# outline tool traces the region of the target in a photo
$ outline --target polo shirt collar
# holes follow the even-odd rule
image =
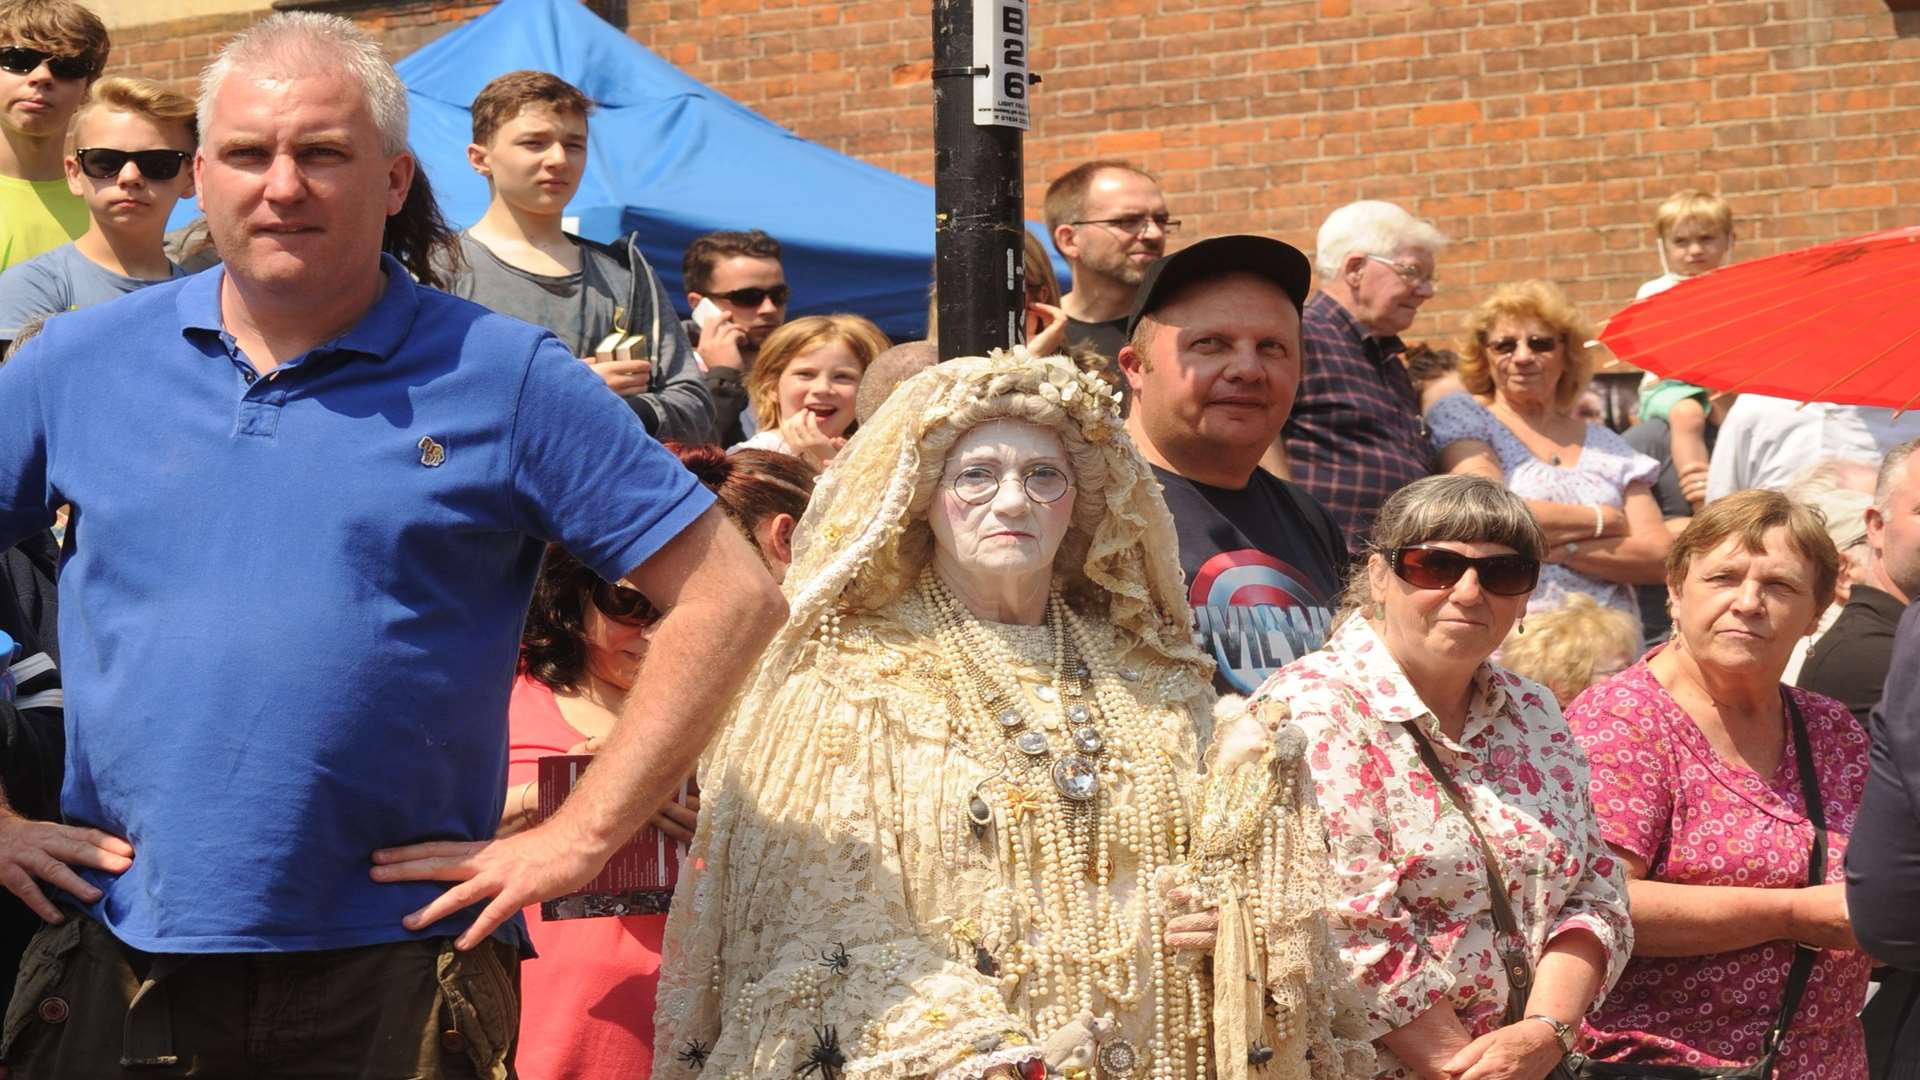
[[[372,307],[345,333],[310,350],[308,355],[330,352],[351,352],[379,361],[391,355],[407,337],[419,308],[419,288],[403,265],[390,254],[382,253],[381,262],[387,283]],[[187,279],[175,300],[183,332],[200,331],[225,336],[227,332],[221,315],[220,292],[226,270],[222,264]]]
[[[1370,335],[1367,330],[1346,307],[1328,293],[1322,291],[1320,296],[1325,298],[1329,310],[1329,316],[1353,339],[1360,342],[1370,359],[1379,362],[1405,351],[1405,344],[1398,335]]]

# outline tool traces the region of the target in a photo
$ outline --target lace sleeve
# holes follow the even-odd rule
[[[1304,755],[1306,739],[1291,723],[1285,704],[1256,700],[1245,713],[1223,719],[1216,734],[1188,871],[1198,902],[1219,908],[1220,924],[1213,959],[1213,1047],[1221,1077],[1293,1077],[1320,1080],[1373,1074],[1374,1056],[1365,1033],[1364,1004],[1341,995],[1344,978],[1323,914],[1328,898],[1326,848]]]
[[[901,856],[900,783],[885,700],[841,692],[837,679],[858,679],[841,654],[835,681],[808,666],[768,700],[751,746],[732,738],[713,762],[717,772],[674,902],[665,943],[656,1022],[655,1075],[690,1076],[689,1059],[707,1080],[777,1076],[920,1077],[943,1073],[966,1078],[977,1060],[989,1062],[1034,1044],[1033,1034],[1009,1011],[995,980],[973,969],[970,952],[951,942],[947,930],[915,916]]]

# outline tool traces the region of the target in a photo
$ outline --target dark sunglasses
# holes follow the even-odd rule
[[[186,152],[167,149],[155,149],[132,151],[107,148],[83,148],[75,150],[75,157],[85,175],[95,179],[109,179],[119,175],[129,160],[135,163],[140,173],[149,180],[163,181],[174,179],[180,172],[188,156]]]
[[[1524,339],[1533,355],[1544,354],[1557,350],[1561,341],[1557,336],[1537,335],[1529,335]],[[1509,356],[1516,352],[1521,339],[1509,336],[1489,342],[1489,347],[1492,351],[1503,356]]]
[[[628,586],[597,581],[590,591],[590,598],[596,609],[608,618],[626,624],[643,627],[651,625],[660,619],[661,613],[644,594]]]
[[[751,287],[734,290],[730,292],[708,294],[717,299],[724,300],[740,307],[755,308],[770,297],[776,305],[784,306],[790,297],[790,286],[783,284],[768,288]]]
[[[91,78],[97,72],[92,59],[76,56],[60,56],[41,50],[20,46],[0,46],[0,68],[11,74],[22,75],[29,74],[45,62],[53,75],[58,78],[70,80]]]
[[[1491,594],[1510,597],[1528,593],[1537,583],[1540,567],[1539,560],[1519,554],[1507,554],[1479,557],[1469,557],[1447,549],[1421,545],[1398,548],[1391,557],[1395,575],[1416,588],[1435,590],[1453,588],[1469,569],[1474,569],[1480,587]]]

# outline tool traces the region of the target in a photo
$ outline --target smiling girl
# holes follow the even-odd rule
[[[785,324],[766,339],[746,383],[759,433],[734,448],[767,449],[800,457],[816,468],[825,468],[851,434],[855,423],[854,403],[860,381],[871,362],[891,344],[874,323],[853,314],[802,317]]]

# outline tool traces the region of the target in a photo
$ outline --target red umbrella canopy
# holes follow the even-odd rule
[[[1756,393],[1796,400],[1903,408],[1920,405],[1920,226],[1895,229],[1736,264],[1696,277],[1632,305],[1610,319],[1600,339],[1620,358],[1659,375],[1714,389]]]

